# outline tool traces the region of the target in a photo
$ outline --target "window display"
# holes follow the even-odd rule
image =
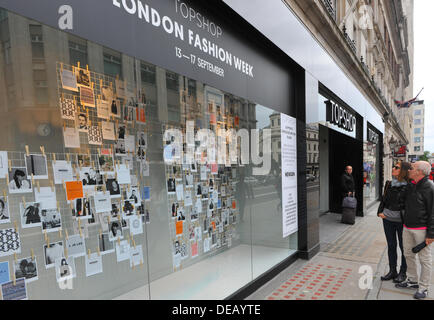
[[[279,114],[268,108],[151,64],[158,81],[148,82],[134,66],[148,63],[122,54],[122,76],[109,75],[95,65],[69,65],[59,46],[59,52],[53,51],[54,60],[44,60],[44,66],[54,77],[48,81],[48,106],[39,106],[30,98],[26,101],[30,116],[22,121],[29,127],[21,126],[14,110],[7,110],[12,119],[4,134],[14,137],[1,143],[0,163],[4,192],[0,200],[0,224],[6,225],[0,232],[0,258],[23,254],[9,261],[14,267],[15,279],[6,279],[2,286],[3,298],[56,299],[85,298],[93,299],[122,297],[137,288],[144,288],[146,292],[155,292],[155,298],[201,298],[197,295],[185,297],[183,293],[200,281],[210,296],[221,299],[236,291],[295,252],[296,234],[282,238],[281,190],[274,183],[281,178],[278,165],[274,167],[273,177],[252,176],[253,168],[241,157],[242,143],[225,134],[245,129],[249,140],[250,130],[259,130],[260,152],[265,138],[261,130],[271,129],[271,119]],[[61,290],[58,283],[87,280],[74,290]],[[223,275],[230,284],[222,290],[217,274]],[[280,143],[272,149],[274,159],[280,159]],[[273,139],[280,141],[280,129],[273,125]],[[225,151],[216,149],[221,141],[226,141]],[[20,288],[13,297],[9,290],[15,286]],[[26,284],[35,288],[28,297]],[[179,276],[183,281],[174,284],[172,280]],[[122,267],[125,263],[131,269],[127,272]],[[181,138],[170,132],[182,132]],[[40,135],[40,126],[46,129]]]

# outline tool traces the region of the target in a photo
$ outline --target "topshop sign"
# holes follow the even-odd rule
[[[331,123],[338,126],[338,127],[350,132],[353,132],[356,125],[356,118],[354,114],[345,108],[339,105],[331,100],[326,101],[326,120]]]

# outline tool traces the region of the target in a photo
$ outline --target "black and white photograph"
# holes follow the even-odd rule
[[[137,149],[137,159],[140,160],[146,160],[146,148],[141,146],[138,146]]]
[[[76,81],[78,86],[83,87],[90,87],[90,71],[85,69],[79,68],[77,68],[75,69],[76,73]]]
[[[193,188],[194,186],[194,178],[192,174],[190,173],[191,174],[186,174],[185,179],[186,185],[185,183],[186,188]]]
[[[111,206],[112,207],[110,213],[111,217],[113,218],[117,218],[117,216],[121,214],[121,205],[120,200],[118,201],[112,201]]]
[[[132,187],[128,189],[127,190],[127,194],[126,199],[130,200],[131,201],[136,205],[139,205],[141,202],[141,198],[140,193],[137,187]]]
[[[113,198],[119,198],[121,197],[121,193],[119,184],[116,179],[112,178],[108,178],[106,182],[106,189],[110,192],[110,196]]]
[[[122,216],[124,217],[128,217],[136,214],[136,210],[135,208],[136,206],[133,201],[129,200],[126,200],[122,202]]]
[[[62,227],[61,219],[61,215],[57,209],[41,209],[42,231],[52,232],[56,232],[60,230]]]
[[[211,199],[210,198],[208,202],[207,213],[207,217],[211,217],[214,211],[215,207],[214,201]]]
[[[103,185],[104,183],[104,179],[99,169],[95,169],[92,167],[82,167],[80,170],[80,179],[83,183],[83,187],[89,186],[93,188],[94,188],[95,185]]]
[[[66,245],[68,256],[78,257],[85,256],[86,254],[86,250],[85,239],[78,234],[74,235],[69,235],[67,239],[66,240]]]
[[[179,208],[179,204],[177,203],[172,203],[171,207],[170,208],[171,217],[174,218],[178,217],[177,216],[178,208]]]
[[[127,133],[127,129],[126,125],[122,124],[118,124],[116,128],[116,138],[119,140],[124,140]]]
[[[89,127],[88,120],[89,120],[87,114],[82,112],[78,113],[77,114],[76,123],[76,127],[79,132],[88,132]]]
[[[122,223],[119,221],[118,220],[114,221],[111,220],[108,225],[109,233],[109,240],[112,241],[116,241],[119,237],[119,239],[123,239],[123,234]]]
[[[1,229],[0,232],[0,257],[2,257],[12,255],[15,253],[21,253],[21,246],[20,237],[16,230],[13,228],[9,228],[5,229]]]
[[[64,248],[63,241],[57,241],[59,242],[50,243],[47,247],[47,244],[44,244],[43,247],[45,261],[45,265],[46,269],[54,267],[56,259],[64,257]]]
[[[115,155],[118,156],[124,156],[126,155],[125,140],[123,139],[118,139],[115,143],[114,147],[115,151]]]
[[[91,167],[92,163],[91,157],[88,155],[84,154],[80,154],[78,155],[77,156],[77,162],[79,167]]]
[[[201,196],[202,194],[202,186],[200,182],[197,182],[196,185],[195,189],[196,191],[196,196]]]
[[[194,173],[198,172],[197,171],[197,167],[196,163],[193,162],[191,165],[191,170],[190,171]]]
[[[169,178],[167,181],[167,186],[168,194],[175,194],[176,190],[176,188],[175,179],[173,178]]]
[[[91,199],[89,198],[83,197],[85,198],[78,198],[73,201],[75,201],[75,205],[73,210],[72,213],[75,217],[77,219],[91,219],[93,214],[93,210],[91,204]]]
[[[38,275],[36,257],[28,257],[26,258],[22,258],[15,260],[13,264],[14,266],[15,279],[19,279],[24,278],[26,283],[29,283],[38,280]]]
[[[20,212],[22,229],[23,228],[39,227],[42,226],[41,219],[41,212],[40,203],[36,202],[34,202],[26,203],[20,202]]]
[[[30,154],[29,156],[25,155],[25,160],[27,171],[27,178],[30,179],[32,178],[32,174],[34,179],[48,179],[47,159],[45,155],[38,155]]]
[[[142,131],[138,131],[138,145],[145,148],[146,149],[148,144],[147,137],[147,133],[146,133]]]
[[[183,207],[178,207],[177,212],[177,221],[185,221],[186,217],[185,216],[185,211]]]
[[[101,99],[107,101],[112,101],[113,99],[113,89],[110,87],[106,87],[104,85],[101,89]]]
[[[131,123],[134,121],[135,117],[135,107],[131,106],[125,104],[123,108],[123,120],[127,122],[127,123]]]
[[[117,99],[113,99],[111,103],[110,112],[110,117],[119,118],[120,118],[121,114],[121,101]]]
[[[198,214],[196,207],[192,207],[192,209],[190,211],[190,220],[193,222],[197,220],[198,220],[199,215]]]
[[[11,222],[10,217],[9,206],[8,201],[8,197],[6,197],[2,196],[1,198],[0,196],[0,224],[4,224],[9,223]]]
[[[109,234],[107,233],[103,233],[99,236],[98,237],[98,243],[101,254],[104,254],[113,253],[115,249],[114,250],[114,245],[112,241],[109,238]]]
[[[9,170],[8,156],[8,152],[6,151],[0,151],[0,177],[3,178],[8,174]]]
[[[55,264],[56,278],[58,282],[64,281],[66,280],[70,280],[76,277],[75,259],[72,255],[67,258],[63,257],[55,259]]]
[[[113,173],[114,171],[114,164],[113,157],[110,153],[110,155],[102,155],[102,154],[98,156],[99,171],[100,169],[101,173]]]

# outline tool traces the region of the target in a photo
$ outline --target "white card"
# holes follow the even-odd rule
[[[95,208],[95,212],[97,213],[110,212],[112,208],[111,203],[110,192],[97,192],[94,196]]]
[[[68,255],[69,256],[80,257],[86,255],[86,250],[85,239],[78,234],[79,235],[73,235],[69,236],[66,240],[66,244]]]
[[[68,148],[80,148],[80,142],[79,135],[79,131],[74,128],[67,127],[63,132],[64,134],[64,139],[65,147]]]
[[[0,178],[4,178],[8,173],[8,155],[7,151],[0,151]]]
[[[115,169],[117,173],[117,180],[119,184],[131,184],[131,180],[130,171],[128,167],[124,164],[119,164],[121,165],[116,165],[116,167]]]
[[[40,208],[43,209],[50,209],[57,208],[57,202],[55,189],[52,190],[51,187],[40,187],[38,191],[38,188],[34,188],[35,198],[35,202],[39,202],[40,204]]]
[[[87,277],[98,274],[103,272],[102,256],[97,253],[92,253],[89,257],[86,253],[85,257],[86,277]]]
[[[70,181],[74,180],[72,166],[71,167],[71,162],[69,162],[62,160],[52,161],[54,180],[55,185],[56,184],[61,184],[65,181]]]
[[[117,262],[119,262],[127,260],[130,258],[130,246],[127,240],[121,240],[123,241],[116,242],[116,250]]]
[[[114,123],[112,122],[102,122],[102,129],[103,139],[106,140],[112,140],[112,141],[116,140],[115,136]]]

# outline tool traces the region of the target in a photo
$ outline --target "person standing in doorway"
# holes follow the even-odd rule
[[[352,175],[353,168],[350,166],[345,167],[345,171],[341,177],[341,183],[342,195],[343,197],[354,196],[355,194],[355,184],[354,179]]]
[[[413,297],[416,299],[423,299],[427,297],[431,279],[432,262],[431,245],[434,240],[434,183],[428,179],[431,171],[431,166],[428,162],[420,161],[411,165],[409,172],[409,178],[414,181],[409,183],[405,194],[405,211],[403,216],[404,224],[403,237],[404,253],[407,263],[407,277],[406,281],[396,284],[396,288],[418,289]],[[421,271],[420,276],[418,280],[416,256],[418,254]],[[423,248],[418,252],[413,252],[420,244]]]
[[[401,211],[402,205],[404,202],[404,196],[408,180],[408,174],[411,164],[407,162],[399,162],[392,168],[392,180],[386,182],[382,201],[379,206],[377,215],[383,219],[383,225],[388,247],[389,273],[381,277],[381,281],[388,281],[393,279],[393,283],[400,283],[406,280],[406,276],[407,266],[403,246],[403,224]],[[399,242],[399,246],[401,251],[401,264],[399,274],[397,272],[397,237]]]

